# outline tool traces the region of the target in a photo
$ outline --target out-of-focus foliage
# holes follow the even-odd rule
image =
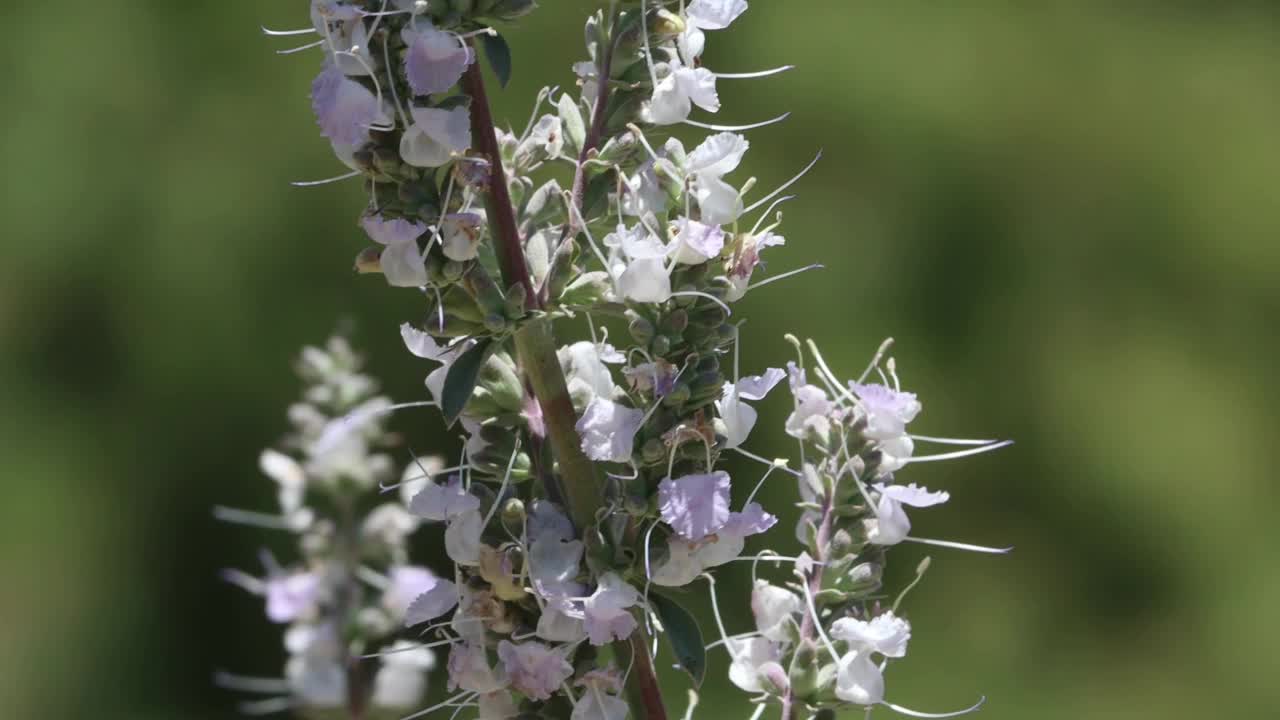
[[[985,692],[984,718],[1264,717],[1280,706],[1274,675],[1280,583],[1276,484],[1268,464],[1280,395],[1271,367],[1280,348],[1280,14],[1271,3],[758,2],[713,48],[714,66],[731,72],[795,62],[797,71],[764,81],[723,81],[726,122],[749,122],[791,109],[786,125],[752,133],[748,167],[766,188],[788,177],[821,145],[827,155],[786,209],[788,247],[769,256],[772,272],[819,260],[827,269],[760,292],[741,305],[749,369],[786,361],[783,331],[818,338],[832,364],[856,374],[884,335],[897,337],[900,374],[925,403],[920,432],[1017,437],[1013,449],[968,461],[912,468],[910,478],[954,493],[949,512],[917,516],[921,534],[1018,547],[1007,559],[941,552],[906,608],[917,631],[910,660],[889,671],[890,699],[922,709],[958,708]],[[363,203],[358,183],[303,190],[286,184],[342,172],[313,124],[305,93],[319,61],[313,53],[278,58],[256,28],[305,26],[304,2],[137,2],[4,4],[6,34],[0,140],[4,263],[0,263],[0,441],[5,495],[0,507],[0,613],[6,620],[0,659],[0,717],[231,718],[230,698],[208,685],[214,666],[261,674],[277,673],[281,654],[254,601],[216,582],[216,568],[251,560],[255,535],[214,525],[210,504],[269,504],[272,490],[255,470],[256,453],[285,430],[281,412],[296,390],[287,366],[296,348],[347,322],[396,397],[419,398],[422,367],[401,350],[395,326],[415,313],[412,296],[348,271],[362,240],[354,220]],[[521,126],[539,83],[570,83],[587,1],[551,1],[509,32],[518,66],[498,114]],[[407,444],[422,453],[456,445],[432,415],[398,416]],[[715,653],[705,706],[718,717],[745,717],[749,706],[723,681],[724,657]],[[766,403],[753,448],[770,457],[794,452],[780,432],[785,392]],[[766,499],[777,508],[794,492],[779,477]],[[748,626],[745,604],[727,613],[730,633]],[[741,564],[721,584],[745,589],[750,566]],[[789,515],[766,542],[787,549]],[[679,676],[669,674],[673,708],[684,705]]]

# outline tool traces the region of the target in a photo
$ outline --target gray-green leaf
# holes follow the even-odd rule
[[[510,48],[506,41],[501,35],[484,33],[480,35],[481,41],[485,55],[491,67],[501,86],[505,88],[509,83],[512,73],[512,56]]]
[[[649,597],[650,603],[664,628],[664,634],[669,641],[680,665],[691,677],[695,688],[700,686],[704,678],[706,669],[706,652],[702,634],[696,620],[688,611],[672,599],[651,590]]]
[[[486,337],[479,340],[454,361],[447,373],[441,399],[441,409],[447,423],[451,424],[456,420],[471,397],[477,384],[480,372],[493,339]]]

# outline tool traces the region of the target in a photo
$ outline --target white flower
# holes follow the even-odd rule
[[[688,118],[694,104],[710,112],[718,112],[720,104],[715,85],[716,79],[714,74],[706,68],[686,66],[674,60],[668,63],[659,63],[654,69],[660,76],[651,98],[642,111],[643,119],[655,125],[670,125],[682,122]]]
[[[581,438],[582,451],[593,461],[625,462],[631,459],[635,434],[639,431],[644,418],[644,412],[638,409],[629,408],[601,397],[597,397],[591,401],[575,427]]]
[[[294,459],[277,451],[268,449],[263,452],[259,459],[259,466],[262,472],[277,483],[277,498],[286,524],[295,531],[302,531],[308,528],[314,519],[314,513],[303,505],[306,489],[306,475],[301,465]]]
[[[388,583],[383,594],[382,605],[397,616],[403,616],[415,599],[434,588],[442,582],[428,568],[409,565],[399,565],[391,568],[388,573]]]
[[[739,640],[727,639],[726,647],[732,658],[729,674],[730,681],[742,690],[751,693],[763,692],[766,688],[762,683],[762,669],[768,663],[775,663],[782,658],[780,649],[774,642],[762,637],[755,637]]]
[[[758,417],[757,410],[741,401],[746,400],[762,400],[785,376],[785,372],[776,368],[769,368],[763,375],[746,377],[733,384],[725,383],[722,396],[716,403],[717,412],[724,425],[726,440],[723,448],[729,449],[740,446],[744,442],[756,423]]]
[[[409,513],[401,503],[385,503],[372,509],[362,523],[361,534],[364,538],[374,540],[387,547],[394,548],[402,547],[409,536],[418,529],[420,523],[418,519]]]
[[[446,528],[444,539],[447,556],[459,565],[474,566],[479,564],[480,550],[480,539],[483,528],[483,519],[479,511],[473,509],[455,515]]]
[[[804,440],[812,431],[824,437],[830,430],[830,421],[828,416],[834,408],[825,391],[818,387],[807,383],[805,371],[797,367],[794,362],[788,362],[791,389],[795,403],[794,410],[788,417],[785,424],[787,434]]]
[[[746,0],[691,0],[685,11],[687,23],[692,26],[706,30],[717,30],[726,28],[749,8]]]
[[[600,346],[590,341],[581,341],[560,348],[557,354],[561,367],[565,374],[570,395],[579,407],[584,407],[596,397],[610,399],[616,386],[610,371],[603,360]]]
[[[460,262],[464,262],[474,259],[478,254],[484,220],[477,212],[447,214],[441,219],[440,233],[442,250],[447,258]]]
[[[448,109],[411,107],[414,122],[403,134],[400,147],[400,155],[406,163],[419,167],[438,167],[448,163],[454,153],[464,151],[471,146],[470,121],[469,109],[462,107]]]
[[[743,203],[740,192],[721,178],[737,168],[750,145],[743,135],[727,132],[721,132],[707,138],[685,157],[681,166],[686,175],[694,179],[694,195],[697,200],[702,222],[711,225],[721,225],[731,223],[743,213]],[[670,148],[677,157],[683,153],[678,143],[669,143]]]
[[[776,642],[785,642],[791,639],[794,632],[796,617],[802,610],[802,602],[796,594],[786,589],[772,585],[762,580],[756,580],[751,597],[751,609],[758,629],[763,637]]]
[[[760,251],[766,248],[785,244],[784,238],[766,230],[758,235],[744,235],[735,255],[728,264],[727,271],[729,286],[725,298],[726,302],[735,302],[745,296],[755,269],[761,263]]]
[[[338,659],[317,657],[309,655],[296,655],[289,658],[285,666],[285,677],[291,693],[303,706],[322,708],[343,706],[346,702],[346,669]]]
[[[863,520],[869,543],[881,545],[892,545],[902,542],[910,532],[911,524],[902,506],[906,505],[922,508],[944,503],[949,500],[949,492],[930,492],[927,488],[919,487],[914,484],[904,486],[879,483],[873,486],[880,494],[876,507],[876,517]]]
[[[398,640],[390,646],[381,649],[385,655],[381,666],[375,676],[372,701],[375,706],[390,708],[411,708],[419,703],[426,688],[427,673],[437,665],[435,655],[430,649],[406,640]]]
[[[831,625],[830,634],[832,638],[845,641],[858,648],[871,650],[886,657],[900,658],[905,656],[908,642],[911,636],[911,628],[909,622],[897,616],[890,610],[867,621],[850,618],[840,618]]]
[[[883,703],[884,698],[884,677],[880,669],[870,658],[871,651],[864,649],[850,652],[841,657],[838,666],[835,693],[839,699],[858,705],[867,706]]]

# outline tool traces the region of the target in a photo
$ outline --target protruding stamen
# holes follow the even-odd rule
[[[288,710],[294,706],[294,700],[290,697],[279,697],[255,701],[244,702],[237,705],[238,711],[242,714],[255,716],[272,714]]]
[[[271,694],[288,693],[290,689],[287,681],[282,678],[268,678],[237,675],[223,671],[214,672],[213,682],[217,686],[225,689],[243,692]]]
[[[788,111],[774,118],[752,124],[735,126],[703,123],[687,119],[682,121],[683,124],[707,130],[719,132],[738,132],[761,128],[776,124],[785,121],[792,113]]]
[[[312,34],[316,32],[315,28],[305,28],[293,30],[273,30],[263,26],[260,28],[264,35],[277,37],[290,36],[297,36],[301,35]]]
[[[912,536],[907,536],[904,540],[921,544],[982,553],[989,554],[1006,554],[1012,551],[1015,547],[996,548],[949,541],[919,538]]]
[[[780,458],[772,460],[768,459],[739,447],[728,448],[750,459],[766,465],[775,466],[784,471],[796,477],[801,477],[803,473],[789,467],[786,459]]]
[[[289,530],[293,529],[286,520],[280,516],[228,507],[224,506],[214,506],[213,511],[214,517],[220,521],[265,529],[284,530]]]
[[[324,40],[320,40],[300,46],[283,50],[278,50],[274,52],[279,55],[291,55],[324,45],[326,41]]]
[[[882,704],[897,713],[911,717],[936,719],[957,717],[969,714],[978,710],[985,702],[985,696],[983,696],[972,706],[962,710],[944,713],[928,713],[912,710],[899,705],[887,702],[883,702]]]
[[[759,230],[761,225],[770,215],[778,205],[796,198],[796,195],[787,195],[775,199],[761,215],[753,226],[749,234],[755,236]]]
[[[717,79],[747,79],[767,77],[789,71],[796,67],[793,65],[786,65],[778,67],[760,71],[740,73],[713,73]]]
[[[914,440],[943,444],[967,446],[976,446],[993,444],[1000,441],[996,439],[970,439],[948,438],[936,437],[914,434],[908,436]]]
[[[470,691],[464,691],[438,704],[425,709],[400,718],[399,720],[412,720],[415,718],[421,717],[442,708],[455,706],[455,703],[466,702],[477,694]]]
[[[773,192],[744,209],[743,214],[749,213],[773,199],[802,178],[816,165],[824,153],[820,150],[810,162],[797,174],[777,188]]]
[[[312,187],[335,183],[353,178],[363,174],[359,171],[354,171],[343,175],[316,181],[294,181],[289,184],[295,187]]]
[[[914,579],[900,592],[891,609],[893,613],[897,613],[901,603],[908,593],[920,582],[931,563],[931,558],[927,556],[918,564]]]
[[[909,464],[924,462],[941,461],[966,457],[1000,449],[1011,445],[1015,442],[1012,440],[1007,440],[975,448],[934,455],[920,456],[912,457],[905,461]]]
[[[812,270],[819,269],[823,269],[825,265],[815,263],[774,276],[749,285],[747,287],[747,291],[754,290],[772,283],[781,280]]]
[[[894,339],[890,337],[884,340],[880,346],[867,367],[857,380],[857,384],[862,384],[870,374],[879,364],[885,355],[894,344]]]

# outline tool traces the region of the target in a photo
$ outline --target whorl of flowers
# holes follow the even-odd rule
[[[717,82],[762,78],[790,68],[719,74],[701,63],[708,35],[729,28],[747,9],[747,0],[616,0],[586,20],[586,60],[573,65],[577,91],[543,90],[523,131],[496,128],[479,64],[486,61],[503,84],[514,68],[508,46],[492,25],[532,10],[531,0],[312,0],[312,28],[269,35],[314,35],[323,60],[310,96],[322,137],[365,186],[369,203],[358,223],[369,242],[355,268],[418,291],[424,304],[416,321],[399,326],[406,349],[426,362],[425,400],[375,410],[434,405],[465,434],[464,458],[455,475],[415,479],[406,506],[414,521],[444,523],[444,549],[455,566],[453,578],[436,580],[405,605],[403,623],[436,634],[447,647],[450,697],[407,718],[474,707],[485,720],[532,715],[580,720],[667,717],[653,669],[664,634],[679,664],[699,683],[711,648],[727,649],[729,678],[758,702],[756,717],[772,706],[787,720],[851,706],[911,711],[885,700],[883,672],[888,659],[904,657],[911,629],[896,607],[883,608],[880,578],[888,547],[906,541],[986,549],[912,537],[905,509],[943,503],[948,496],[894,480],[909,464],[993,450],[1000,443],[927,438],[907,432],[921,404],[899,388],[891,359],[881,384],[840,383],[821,361],[811,385],[802,363],[742,376],[736,303],[750,291],[818,265],[764,276],[763,252],[779,244],[781,194],[814,164],[771,193],[752,194],[754,180],[733,181],[751,143],[742,133],[786,117],[734,127],[691,118],[721,110]],[[778,520],[753,499],[766,478],[797,477],[804,514],[797,529],[800,553],[745,556],[790,565],[795,578],[776,584],[758,579],[751,595],[757,631],[730,636],[717,616],[721,639],[709,645],[674,591],[712,578],[708,570],[743,557],[747,538],[768,531]],[[758,418],[753,405],[786,380],[796,403],[783,428],[801,443],[798,461],[762,459],[745,449]],[[720,465],[725,450],[758,460],[768,468],[750,493]],[[960,452],[920,457],[916,441],[973,444]],[[689,146],[666,134],[676,124],[712,132]],[[590,337],[566,338],[568,318],[583,318]],[[347,421],[373,417],[356,410]]]

